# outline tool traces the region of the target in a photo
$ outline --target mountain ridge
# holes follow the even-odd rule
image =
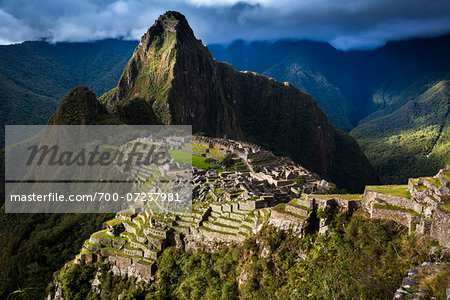
[[[311,96],[302,92],[288,83],[281,83],[255,73],[235,71],[230,65],[216,62],[201,41],[196,39],[184,16],[176,12],[168,12],[157,20],[142,38],[132,57],[127,64],[116,88],[100,98],[110,113],[123,122],[131,124],[189,124],[193,126],[193,132],[212,136],[242,139],[265,147],[278,153],[289,156],[303,165],[341,186],[353,191],[361,190],[367,182],[377,183],[378,179],[376,174],[354,140],[346,134],[335,130]]]

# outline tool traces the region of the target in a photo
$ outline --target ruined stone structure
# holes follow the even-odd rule
[[[216,138],[195,137],[192,144],[192,154],[218,162],[229,155],[233,160],[233,168],[227,171],[218,168],[205,169],[193,168],[193,203],[191,211],[162,214],[155,214],[136,206],[116,215],[116,218],[106,223],[104,230],[96,233],[84,244],[82,251],[75,261],[79,263],[89,263],[101,260],[110,265],[113,274],[133,276],[147,282],[151,280],[155,269],[155,261],[165,248],[172,246],[188,249],[214,250],[217,245],[243,242],[249,235],[259,232],[263,223],[269,223],[281,229],[291,229],[298,234],[304,234],[304,225],[313,211],[315,199],[306,199],[302,192],[322,193],[328,191],[331,185],[305,169],[288,158],[276,156],[272,153],[252,144]],[[142,181],[149,180],[156,173],[152,166],[133,166],[128,172]],[[174,164],[174,171],[183,168],[169,159],[168,163]],[[149,184],[145,183],[138,187],[148,192]],[[139,142],[154,143],[153,139],[144,138]],[[169,170],[161,169],[158,174],[171,174]],[[133,149],[132,145],[128,145],[126,149]],[[181,150],[182,144],[177,147]]]
[[[140,209],[132,209],[117,214],[116,218],[107,222],[104,230],[96,233],[84,244],[82,251],[76,258],[76,263],[89,263],[101,260],[110,265],[113,274],[133,276],[146,282],[151,281],[155,270],[155,262],[164,249],[171,246],[187,249],[214,251],[218,244],[230,244],[243,242],[249,235],[256,234],[264,224],[269,224],[283,230],[291,230],[295,234],[302,235],[314,224],[318,225],[319,232],[325,233],[334,215],[339,211],[351,214],[358,209],[366,209],[371,218],[379,218],[392,220],[409,228],[410,232],[427,235],[439,242],[443,247],[450,247],[450,213],[447,207],[450,183],[448,171],[443,170],[433,178],[410,179],[408,185],[400,186],[367,186],[364,195],[338,195],[328,194],[331,185],[305,169],[288,158],[279,157],[254,145],[235,141],[215,138],[195,137],[192,143],[193,154],[217,163],[217,167],[208,169],[193,168],[193,202],[191,211],[162,214],[156,214]],[[233,159],[233,167],[226,170],[221,169],[219,161],[226,157]],[[135,172],[144,179],[152,173],[142,169]]]
[[[441,246],[450,248],[450,195],[449,191],[450,185],[450,170],[440,170],[438,174],[434,177],[414,178],[409,179],[408,185],[392,186],[367,186],[365,190],[363,201],[363,206],[369,213],[371,218],[376,218],[392,220],[407,227],[410,233],[413,232],[423,235],[427,235],[438,242]]]

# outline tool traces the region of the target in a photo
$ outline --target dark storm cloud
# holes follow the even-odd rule
[[[237,38],[248,39],[279,39],[284,38],[326,40],[341,49],[374,47],[382,44],[387,40],[408,38],[418,36],[434,36],[450,32],[450,0],[306,0],[294,1],[280,0],[240,1],[228,0],[224,1],[202,0],[158,0],[154,1],[136,0],[38,0],[0,0],[0,43],[4,44],[31,39],[47,38],[53,41],[82,41],[100,39],[110,37],[121,37],[129,39],[138,39],[162,12],[169,10],[177,10],[185,14],[197,36],[208,43],[217,42],[227,42]]]

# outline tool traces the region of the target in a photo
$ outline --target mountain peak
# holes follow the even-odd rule
[[[174,11],[167,11],[167,12],[159,17],[155,23],[156,24],[161,24],[165,30],[172,31],[176,31],[182,29],[190,28],[185,16],[178,12]]]
[[[187,21],[185,17],[181,13],[174,11],[168,11],[160,16],[155,22],[142,37],[140,42],[140,46],[143,46],[145,50],[148,50],[153,42],[158,41],[165,38],[165,33],[176,33],[176,39],[180,41],[186,39],[195,39],[194,34]]]
[[[280,153],[285,153],[306,167],[328,178],[340,172],[341,167],[345,169],[346,159],[357,157],[356,167],[352,171],[357,176],[342,185],[351,190],[359,190],[368,182],[377,182],[376,174],[352,138],[336,131],[329,123],[325,115],[310,96],[293,87],[250,72],[238,72],[227,64],[217,62],[211,55],[208,49],[194,35],[184,16],[178,12],[169,11],[157,19],[155,23],[142,38],[140,43],[125,68],[116,89],[102,99],[108,110],[126,124],[191,124],[194,132],[206,135],[246,141],[270,147]],[[340,149],[351,149],[352,153],[341,156]],[[340,165],[336,163],[338,157]]]

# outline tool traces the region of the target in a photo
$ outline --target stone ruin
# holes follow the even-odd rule
[[[213,251],[220,243],[225,245],[242,242],[249,236],[258,232],[264,224],[269,224],[283,230],[291,230],[294,234],[305,235],[312,223],[318,222],[319,232],[325,233],[335,213],[341,211],[351,214],[357,209],[365,209],[371,217],[392,220],[409,228],[410,232],[427,235],[436,240],[443,246],[450,248],[450,212],[442,207],[449,201],[449,170],[442,170],[433,178],[410,179],[407,186],[367,186],[363,195],[336,195],[328,194],[332,185],[287,158],[277,156],[256,146],[246,143],[215,138],[195,137],[193,141],[193,151],[205,158],[219,159],[232,154],[235,164],[232,170],[202,169],[194,168],[193,185],[193,201],[192,210],[187,212],[160,214],[131,210],[117,214],[115,219],[108,221],[102,231],[95,233],[85,243],[75,262],[84,264],[101,260],[108,264],[114,274],[132,276],[147,282],[152,280],[156,267],[155,262],[164,249],[170,246],[186,249]]]

